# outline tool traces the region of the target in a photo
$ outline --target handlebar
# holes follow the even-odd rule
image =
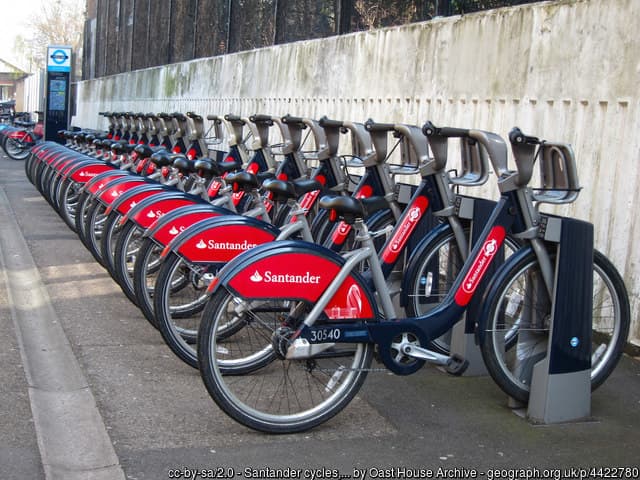
[[[280,119],[286,124],[295,124],[293,123],[304,125],[303,129],[304,128],[306,128],[306,125],[304,121],[303,117],[295,117],[289,114],[287,114]]]
[[[226,120],[230,122],[243,123],[244,125],[244,120],[238,115],[231,114],[227,114],[224,116],[225,120]]]
[[[465,129],[446,127],[436,127],[431,121],[427,121],[424,125],[422,129],[423,133],[428,137],[430,136],[437,135],[449,138],[469,137],[470,129]]]
[[[373,119],[368,119],[365,123],[365,129],[370,132],[374,132],[393,131],[395,130],[395,124],[381,123],[374,122]]]
[[[332,120],[325,116],[324,116],[319,120],[319,124],[321,127],[340,128],[344,126],[344,122],[342,121]]]
[[[266,123],[270,125],[274,124],[273,123],[273,119],[270,115],[260,114],[254,114],[249,117],[249,120],[254,123]]]
[[[448,138],[453,138],[470,139],[479,143],[484,147],[495,172],[500,177],[509,173],[507,162],[507,149],[504,140],[498,135],[494,133],[481,130],[444,127],[437,127],[431,121],[427,121],[422,128],[423,133],[427,136],[431,149],[437,162],[439,162],[443,168],[446,163]]]
[[[538,137],[530,136],[525,135],[518,127],[514,127],[509,133],[508,137],[511,144],[522,144],[537,145],[542,144]]]

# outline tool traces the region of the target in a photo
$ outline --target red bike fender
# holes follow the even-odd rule
[[[159,228],[152,236],[153,240],[162,245],[167,245],[179,234],[187,230],[191,226],[203,220],[216,217],[221,214],[217,212],[210,211],[206,212],[197,212],[183,215],[166,224]],[[153,228],[160,219],[158,219],[148,228]]]
[[[46,150],[48,145],[46,143],[42,143],[33,147],[33,153],[38,154],[40,154],[41,151]]]
[[[85,183],[92,178],[105,171],[113,170],[113,167],[105,164],[101,164],[97,163],[99,164],[88,165],[84,167],[80,168],[71,174],[70,177],[74,182]]]
[[[57,173],[63,175],[69,171],[77,165],[77,159],[73,158],[67,158],[63,159],[54,165],[53,168]]]
[[[238,257],[235,261],[227,265],[220,274],[219,284],[247,299],[300,299],[313,303],[317,302],[328,286],[338,273],[343,263],[340,257],[326,249],[304,242],[279,241],[269,245],[264,245]],[[347,318],[370,319],[376,317],[376,308],[367,288],[363,284],[361,277],[351,274],[343,283],[324,309],[324,313],[331,319],[338,320]]]
[[[98,197],[101,202],[106,205],[109,205],[124,192],[130,188],[134,188],[141,185],[145,181],[140,178],[133,178],[126,181],[112,186],[108,186],[99,193]]]
[[[186,198],[172,198],[160,200],[144,208],[131,217],[125,220],[131,220],[138,224],[141,228],[146,229],[150,227],[155,221],[163,216],[168,212],[184,206],[196,204],[197,201],[184,197]]]
[[[129,175],[120,170],[114,170],[112,175],[108,175],[102,178],[98,181],[90,181],[86,187],[87,191],[91,194],[96,194],[102,189],[106,187],[109,183],[118,179],[127,177],[131,175]]]
[[[117,210],[121,215],[125,215],[134,207],[140,202],[146,198],[163,192],[163,190],[145,190],[133,195],[133,196],[117,206]],[[104,214],[109,214],[111,207],[110,206]]]
[[[59,153],[50,156],[44,159],[44,163],[49,167],[53,169],[57,169],[59,165],[60,165],[69,161],[76,161],[76,158],[73,156],[66,155]]]
[[[277,236],[275,230],[265,229],[260,225],[256,225],[252,222],[227,225],[217,221],[214,226],[203,230],[199,229],[187,238],[178,237],[176,241],[182,240],[176,246],[175,242],[171,242],[163,254],[170,249],[175,251],[190,262],[197,263],[227,263],[239,254],[265,243],[274,241]]]

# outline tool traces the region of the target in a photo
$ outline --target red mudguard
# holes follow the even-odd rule
[[[241,255],[227,265],[220,273],[216,288],[223,285],[231,291],[246,299],[296,299],[308,301],[312,304],[316,303],[329,285],[335,278],[344,263],[343,258],[329,250],[307,242],[280,241],[258,247],[247,253]],[[324,310],[327,317],[334,320],[347,319],[376,319],[376,309],[371,292],[364,284],[364,280],[356,273],[352,273],[346,279],[328,303]]]

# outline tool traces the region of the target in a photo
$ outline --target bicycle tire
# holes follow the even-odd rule
[[[110,239],[105,234],[103,240],[103,256],[112,250],[112,255],[111,259],[114,272],[114,277],[127,297],[136,305],[140,305],[133,284],[133,265],[140,248],[140,244],[143,239],[144,230],[132,221],[128,221],[125,225],[120,227],[117,237],[111,244],[111,248],[106,247],[105,244]]]
[[[159,271],[154,292],[154,313],[158,328],[170,349],[183,361],[194,368],[198,367],[196,339],[203,312],[207,301],[206,284],[203,280],[202,275],[206,267],[190,263],[172,252],[163,261]]]
[[[107,207],[98,200],[97,199],[93,201],[88,209],[86,217],[84,220],[84,241],[85,245],[92,255],[100,265],[105,266],[104,260],[101,254],[100,243],[103,227],[107,217],[105,213]]]
[[[75,230],[83,244],[86,246],[85,232],[84,230],[86,217],[92,201],[91,196],[87,191],[82,191],[79,196],[78,203],[76,209],[74,221],[75,223]]]
[[[25,160],[24,167],[25,171],[25,175],[26,175],[28,180],[33,184],[33,177],[34,159],[34,155],[32,154]]]
[[[528,402],[532,365],[546,355],[548,328],[526,328],[528,344],[519,339],[517,349],[510,346],[502,347],[505,329],[515,329],[520,337],[523,327],[528,325],[522,314],[529,305],[536,318],[550,318],[550,302],[545,288],[539,289],[542,293],[535,298],[535,307],[529,304],[527,292],[539,268],[533,251],[512,262],[508,262],[495,277],[494,283],[487,296],[488,305],[486,311],[484,339],[480,346],[487,369],[494,380],[503,391],[513,398],[523,403]],[[630,310],[627,292],[622,279],[612,263],[601,253],[594,249],[594,300],[593,304],[594,340],[606,339],[609,343],[602,343],[592,350],[591,387],[593,391],[604,382],[618,363],[629,331],[630,319]]]
[[[269,336],[270,329],[281,325],[283,309],[290,311],[302,305],[296,299],[274,301],[272,311],[268,311],[269,302],[261,301],[253,304],[260,309],[252,311],[252,302],[237,298],[221,286],[207,303],[198,337],[198,351],[200,372],[208,392],[219,407],[229,416],[249,428],[268,433],[291,433],[304,431],[323,423],[337,414],[356,396],[366,377],[373,357],[373,345],[368,343],[350,344],[338,344],[311,359],[301,360],[285,360],[274,353]],[[246,320],[243,328],[239,329],[236,335],[220,336],[220,329],[229,322],[229,302],[246,302],[246,308],[241,316]],[[265,328],[264,332],[254,331],[259,340],[253,348],[248,339],[250,330]],[[235,351],[241,357],[230,359]]]
[[[72,180],[68,178],[63,181],[63,182],[59,191],[59,213],[61,217],[69,227],[75,232],[77,232],[75,218],[78,206],[81,186]]]
[[[155,317],[153,294],[155,287],[158,273],[162,261],[160,257],[163,248],[150,238],[146,238],[141,247],[134,266],[133,282],[135,295],[138,302],[138,306],[147,320],[157,329],[157,321]]]
[[[123,215],[113,209],[109,214],[104,224],[100,238],[100,246],[101,256],[104,262],[105,268],[114,280],[119,283],[119,280],[115,266],[115,250],[122,228],[119,223]]]
[[[23,145],[19,143],[12,137],[7,137],[4,146],[5,153],[13,160],[18,161],[24,160],[30,155],[31,149],[32,144],[27,144]]]

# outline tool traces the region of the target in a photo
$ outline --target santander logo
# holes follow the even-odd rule
[[[408,233],[412,231],[415,225],[421,217],[422,213],[420,207],[415,207],[410,210],[405,222],[402,227],[395,236],[390,246],[391,251],[398,252],[402,247],[406,238]]]
[[[460,288],[456,293],[455,300],[458,305],[464,306],[468,304],[490,264],[493,258],[498,251],[506,235],[505,229],[500,226],[495,226],[491,231],[480,250],[471,268],[465,277]]]
[[[250,280],[257,283],[262,282],[264,277],[257,271],[255,271],[255,272],[250,278]]]
[[[344,222],[341,222],[339,226],[338,232],[340,235],[344,235],[348,234],[351,228],[350,225]]]
[[[92,178],[98,175],[97,173],[93,172],[91,172],[81,171],[78,176],[80,177],[87,178]]]
[[[421,220],[423,213],[428,209],[428,199],[423,196],[419,196],[414,202],[400,225],[396,229],[391,239],[385,248],[382,254],[382,260],[386,263],[391,263],[396,260],[413,232]]]
[[[249,278],[253,283],[272,283],[295,284],[319,284],[321,277],[320,275],[313,275],[309,272],[302,274],[287,274],[289,273],[282,274],[274,273],[268,270],[261,274],[257,269]]]
[[[195,247],[202,250],[206,249],[215,250],[223,250],[227,251],[231,250],[244,251],[256,247],[257,245],[256,243],[252,243],[246,240],[240,242],[224,241],[217,241],[213,239],[208,240],[205,242],[202,238],[196,243]]]
[[[496,240],[494,239],[487,240],[482,248],[482,252],[471,270],[464,279],[463,286],[463,290],[467,293],[472,293],[476,287],[479,279],[487,268],[490,261],[498,249]]]
[[[180,232],[174,225],[169,231],[169,232],[171,235],[175,235],[179,233]]]

